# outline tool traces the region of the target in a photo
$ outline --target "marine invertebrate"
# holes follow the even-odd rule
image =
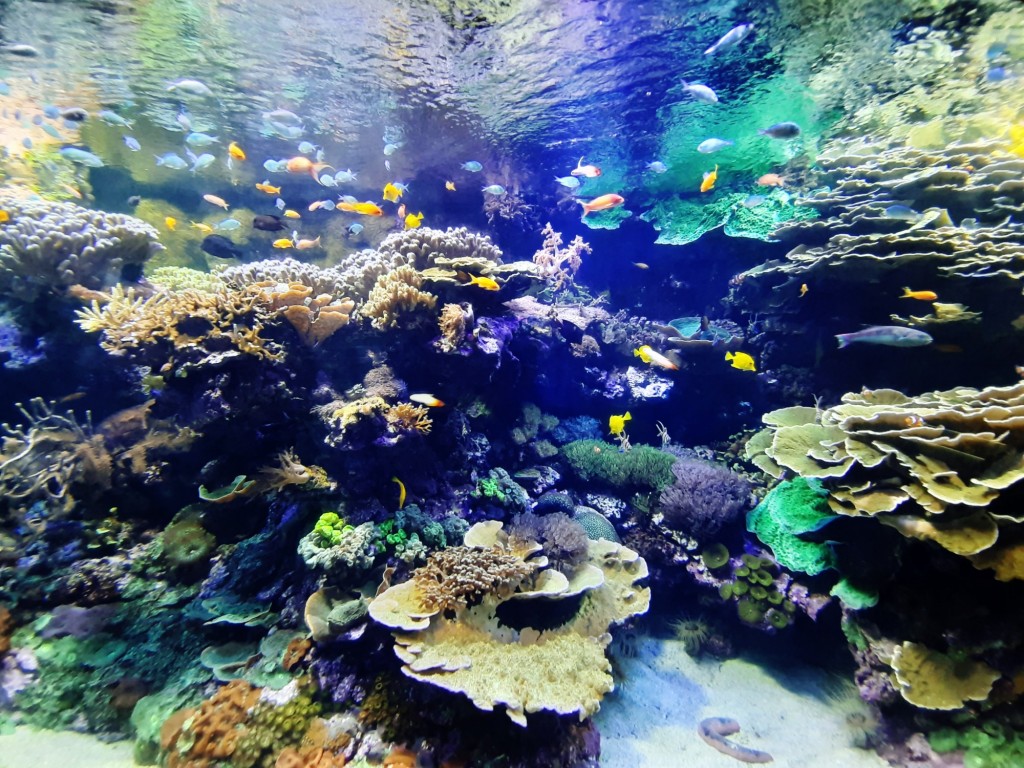
[[[14,628],[14,623],[10,611],[6,606],[0,605],[0,657],[10,649],[10,637]]]
[[[231,759],[238,745],[241,732],[238,726],[245,722],[249,715],[249,710],[259,701],[259,690],[240,680],[235,680],[224,686],[198,707],[180,710],[171,716],[163,725],[160,736],[161,749],[165,752],[168,768],[186,768]]]
[[[670,628],[675,639],[679,641],[688,655],[695,657],[699,656],[705,643],[711,635],[711,628],[707,621],[701,616],[688,617],[684,616],[670,622]]]
[[[454,613],[456,609],[478,604],[488,595],[505,596],[512,593],[535,569],[534,565],[526,562],[520,556],[494,548],[483,549],[466,546],[445,548],[430,555],[426,564],[414,571],[413,580],[419,601],[429,612]]]
[[[576,273],[582,265],[582,256],[593,252],[590,246],[578,234],[566,248],[562,247],[562,235],[554,230],[549,221],[540,233],[544,238],[541,248],[533,255],[533,262],[537,267],[540,275],[549,285],[553,291],[560,291],[570,286]]]
[[[276,455],[277,464],[264,467],[259,472],[261,485],[269,490],[280,491],[288,486],[297,485],[304,490],[333,490],[336,486],[323,469],[314,465],[310,466],[304,465],[293,450],[289,449]]]
[[[383,414],[390,430],[397,433],[410,432],[416,432],[422,435],[429,434],[432,427],[432,420],[429,415],[429,408],[409,403],[399,403],[389,407]]]
[[[266,281],[256,284],[260,287],[263,299],[272,309],[276,310],[292,324],[305,344],[309,346],[317,346],[341,328],[348,324],[356,303],[350,298],[339,299],[329,293],[324,293],[313,296],[313,288],[302,283],[276,284]]]
[[[208,560],[216,545],[216,538],[203,527],[197,519],[188,519],[173,523],[165,528],[161,538],[164,558],[174,567],[186,569],[202,564]]]
[[[983,701],[988,698],[994,682],[1000,677],[1000,673],[983,662],[946,655],[919,643],[905,642],[893,648],[891,663],[899,692],[910,703],[925,709],[948,710],[960,709],[969,701]]]
[[[155,228],[131,216],[92,210],[71,203],[53,203],[42,200],[21,200],[5,195],[2,205],[9,218],[0,228],[0,294],[28,303],[48,291],[63,291],[76,284],[92,290],[104,289],[120,279],[124,270],[138,270],[155,253],[162,249]]]
[[[564,512],[552,512],[539,516],[530,512],[525,512],[514,517],[509,529],[509,535],[530,541],[535,541],[541,544],[543,554],[548,557],[551,566],[564,573],[570,573],[586,559],[588,548],[588,537],[586,529],[578,522]]]
[[[827,503],[827,495],[818,481],[799,477],[779,483],[747,516],[747,529],[769,548],[779,565],[794,571],[814,576],[835,565],[835,558],[829,543],[806,540],[799,536],[818,530],[836,517]]]
[[[727,738],[739,732],[740,728],[738,722],[729,718],[713,717],[702,720],[698,726],[698,734],[700,738],[715,749],[740,761],[755,764],[772,762],[773,758],[769,753],[740,745]]]
[[[454,352],[465,342],[468,329],[472,322],[472,305],[447,303],[442,306],[438,319],[438,324],[441,335],[437,343],[441,351],[448,353]]]
[[[683,531],[700,541],[707,541],[746,510],[750,503],[750,485],[744,479],[725,468],[697,460],[679,459],[671,467],[675,481],[663,489],[658,501],[658,510],[662,513],[666,526]]]
[[[412,312],[418,308],[433,309],[436,303],[437,297],[430,293],[420,290],[424,280],[415,269],[408,265],[403,265],[380,277],[377,281],[359,310],[360,316],[370,320],[375,329],[386,330],[397,325],[399,318],[403,315]]]
[[[354,527],[348,524],[335,512],[324,512],[318,519],[313,529],[315,545],[322,547],[328,547],[337,546],[345,535],[353,531]]]
[[[578,440],[563,446],[559,451],[578,479],[584,482],[594,481],[622,490],[629,489],[660,490],[669,484],[673,477],[671,467],[677,458],[647,445],[634,446],[629,452],[620,452],[617,447],[597,440]]]

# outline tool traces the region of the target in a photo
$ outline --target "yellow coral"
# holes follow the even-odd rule
[[[406,432],[415,431],[421,434],[428,434],[432,427],[432,421],[428,413],[428,409],[423,406],[417,406],[410,403],[399,403],[388,408],[384,415],[390,429],[395,432]]]
[[[420,290],[423,280],[415,268],[403,264],[379,278],[359,311],[362,316],[371,320],[372,326],[380,330],[385,330],[396,325],[400,316],[421,307],[432,310],[436,303],[436,296]]]
[[[893,676],[897,689],[908,702],[924,709],[947,710],[961,709],[968,701],[983,701],[988,698],[994,683],[1001,674],[982,662],[970,660],[958,660],[918,643],[906,642],[895,647],[891,662],[894,672]]]

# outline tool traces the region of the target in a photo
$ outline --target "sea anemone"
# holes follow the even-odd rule
[[[697,657],[701,653],[705,644],[712,634],[711,628],[707,621],[701,616],[683,616],[670,623],[675,639],[679,641],[688,655]]]

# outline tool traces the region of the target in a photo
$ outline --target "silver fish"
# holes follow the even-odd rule
[[[715,138],[710,138],[701,142],[697,147],[697,151],[703,154],[709,154],[717,152],[734,145],[734,142]]]
[[[188,167],[188,163],[175,153],[169,152],[162,156],[156,156],[156,165],[159,167],[165,167],[174,170],[181,170]]]
[[[872,326],[856,332],[844,334],[837,334],[838,347],[842,349],[853,343],[863,343],[899,347],[911,347],[924,346],[932,343],[933,339],[929,334],[919,330],[898,326]]]
[[[209,87],[200,81],[192,79],[182,79],[168,85],[166,91],[179,91],[193,95],[200,96],[212,96],[213,92]]]
[[[694,99],[703,103],[718,103],[719,99],[714,90],[705,85],[697,83],[688,83],[682,80],[683,91],[693,97]]]
[[[100,157],[91,152],[73,147],[65,147],[58,152],[72,162],[89,167],[104,167],[104,162]]]
[[[716,53],[728,50],[734,47],[744,40],[753,32],[754,24],[741,24],[731,29],[714,44],[704,51],[704,55],[713,55]]]
[[[758,131],[759,134],[778,139],[789,139],[794,138],[800,135],[801,129],[799,125],[793,122],[781,122],[764,129]]]

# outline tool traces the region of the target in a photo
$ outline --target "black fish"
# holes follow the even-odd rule
[[[88,118],[88,112],[84,109],[77,107],[71,107],[60,110],[60,115],[63,119],[76,122],[81,122]]]
[[[253,219],[252,225],[255,229],[272,232],[283,231],[286,227],[279,217],[271,215],[256,215]]]
[[[566,320],[558,320],[558,328],[566,342],[577,344],[582,342],[585,332],[573,323]]]
[[[205,252],[215,257],[227,259],[233,258],[241,260],[244,256],[244,252],[234,242],[227,238],[219,235],[209,235],[203,239],[200,247]]]
[[[126,201],[128,206],[133,207],[138,206],[141,202],[141,196],[137,195],[133,195],[128,197]]]

